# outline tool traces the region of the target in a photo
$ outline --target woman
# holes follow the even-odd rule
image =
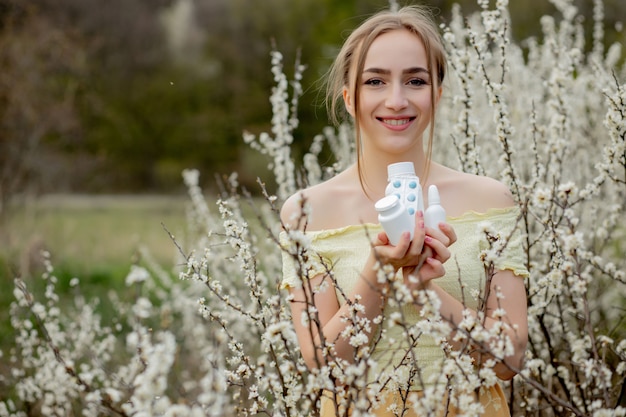
[[[304,189],[288,199],[280,212],[285,229],[281,237],[286,243],[289,230],[303,232],[310,242],[305,268],[289,255],[284,256],[284,285],[292,295],[292,315],[302,354],[307,366],[312,369],[359,361],[364,351],[380,365],[369,380],[381,384],[382,403],[371,402],[370,410],[377,415],[414,415],[422,391],[441,379],[443,358],[461,350],[470,354],[475,366],[480,367],[491,357],[482,344],[455,337],[455,330],[449,333],[446,342],[450,350],[426,335],[409,339],[405,330],[424,318],[419,316],[424,304],[416,301],[392,306],[389,301],[394,279],[380,279],[381,271],[391,268],[412,294],[436,294],[441,303],[434,303],[442,319],[457,331],[466,313],[476,317],[482,305],[472,290],[479,290],[483,296],[484,328],[499,326],[512,343],[507,355],[492,368],[500,380],[511,379],[521,367],[527,340],[526,298],[523,277],[527,275],[514,232],[517,213],[510,191],[496,180],[455,171],[430,160],[437,105],[442,93],[446,64],[442,42],[429,14],[420,7],[405,7],[396,12],[382,12],[368,19],[349,36],[329,72],[328,101],[331,113],[336,119],[341,103],[354,122],[358,157],[356,163],[326,182]],[[387,165],[401,161],[412,161],[422,179],[422,190],[436,184],[449,218],[436,229],[424,227],[423,213],[417,212],[413,240],[407,232],[394,247],[378,223],[374,202],[383,197],[387,183]],[[480,256],[481,249],[488,248],[485,237],[477,227],[486,221],[511,240],[489,271]],[[478,404],[484,415],[508,415],[508,407],[498,383],[477,390],[473,406]],[[355,408],[354,398],[341,404],[341,388],[326,392],[322,399],[322,416],[338,415],[342,407]],[[459,387],[446,381],[438,413],[452,414],[465,406],[454,396]],[[363,349],[354,336],[355,321],[363,324],[359,336],[367,336],[367,349]],[[385,369],[395,372],[395,391],[384,378]],[[401,315],[406,325],[401,326],[394,322]],[[398,381],[398,375],[406,375],[407,381]]]

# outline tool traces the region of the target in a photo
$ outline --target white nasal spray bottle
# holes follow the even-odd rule
[[[442,222],[446,222],[446,214],[445,210],[441,205],[438,189],[435,185],[430,185],[428,189],[428,207],[424,214],[424,222],[426,227],[429,227],[434,229],[438,229],[438,224]]]

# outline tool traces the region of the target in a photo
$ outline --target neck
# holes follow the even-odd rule
[[[384,195],[384,191],[388,181],[387,167],[389,164],[408,161],[413,162],[416,174],[422,181],[425,174],[426,164],[426,158],[423,152],[419,155],[415,156],[381,155],[369,158],[364,154],[361,160],[361,172],[363,185],[366,192],[370,198],[375,199],[381,198]]]

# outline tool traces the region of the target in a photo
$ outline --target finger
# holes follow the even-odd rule
[[[389,239],[387,235],[384,231],[378,233],[376,237],[372,240],[372,246],[380,246],[389,244]]]
[[[450,258],[451,254],[447,246],[440,241],[429,236],[425,237],[425,243],[432,251],[432,256],[429,256],[429,258],[434,258],[442,262],[446,262]]]
[[[445,275],[445,268],[443,264],[441,262],[434,258],[427,258],[425,262],[430,269],[431,270],[429,275],[432,274],[432,278],[441,277]]]
[[[436,240],[426,236],[425,240],[425,244],[420,255],[420,260],[423,262],[426,258],[436,256],[436,253],[434,249],[426,243],[426,240],[436,241]]]
[[[457,237],[456,233],[454,229],[450,224],[443,222],[439,224],[439,228],[445,235],[449,240],[448,247],[457,241]]]
[[[421,253],[423,249],[424,245],[424,239],[426,235],[426,230],[425,226],[423,212],[418,210],[415,217],[415,223],[414,236],[409,249],[409,253],[413,255],[417,255]]]
[[[450,239],[448,237],[443,231],[437,228],[433,228],[427,227],[425,231],[426,235],[438,240],[447,246]]]
[[[457,239],[456,233],[452,227],[448,223],[439,223],[439,228],[426,228],[426,234],[440,241],[447,246],[451,246]]]
[[[416,240],[414,235],[413,241],[411,239],[411,235],[409,231],[403,232],[397,245],[395,245],[395,249],[394,253],[399,257],[403,257]]]
[[[421,256],[422,252],[423,252],[425,247],[424,242],[424,238],[420,239],[416,239],[414,238],[405,255],[405,257],[409,259],[414,258]]]
[[[445,275],[445,269],[442,263],[433,258],[426,258],[423,265],[418,271],[414,270],[409,274],[405,276],[405,280],[409,285],[418,286],[418,288],[424,289],[424,286],[434,279],[439,278]]]

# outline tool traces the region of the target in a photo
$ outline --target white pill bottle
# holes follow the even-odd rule
[[[378,219],[389,239],[390,243],[394,246],[398,244],[403,233],[409,231],[411,241],[413,238],[415,221],[413,216],[410,215],[407,210],[401,202],[397,195],[393,194],[382,198],[375,203],[375,208],[378,213]]]

